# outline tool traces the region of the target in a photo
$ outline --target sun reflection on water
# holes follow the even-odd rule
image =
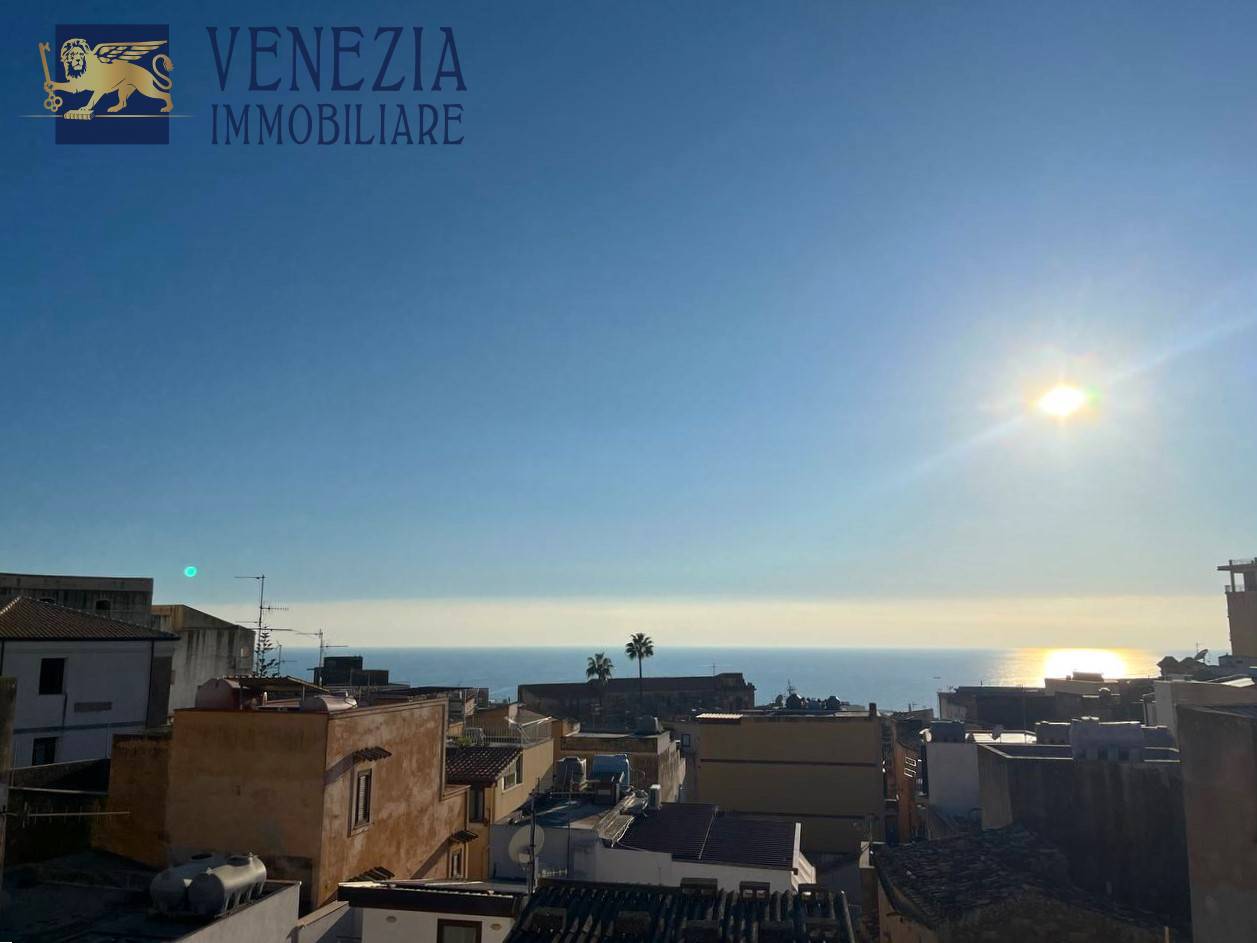
[[[1130,668],[1122,649],[1043,649],[1042,654],[1042,669],[1039,673],[1041,678],[1064,678],[1075,672],[1083,672],[1100,674],[1107,679],[1127,677],[1130,673]]]

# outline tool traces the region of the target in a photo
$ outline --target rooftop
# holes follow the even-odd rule
[[[805,885],[797,892],[770,892],[765,885],[754,885],[738,891],[718,890],[713,886],[661,887],[657,886],[556,881],[543,881],[507,939],[507,943],[590,943],[601,940],[681,942],[715,940],[731,943],[802,943],[807,940],[849,943],[854,939],[844,897],[813,885]]]
[[[1198,712],[1229,715],[1244,718],[1248,720],[1257,721],[1257,705],[1235,705],[1181,705],[1179,710],[1188,710]]]
[[[42,641],[106,640],[111,641],[178,641],[178,636],[142,626],[106,617],[97,613],[72,609],[26,597],[16,597],[0,607],[0,638],[9,641],[37,640]]]
[[[1049,744],[1009,742],[1002,740],[996,741],[979,741],[981,746],[994,752],[1015,759],[1055,759],[1074,760],[1073,747],[1066,744]],[[1178,762],[1180,757],[1177,748],[1146,746],[1141,749],[1144,762]]]
[[[477,882],[452,882],[404,881],[345,883],[339,885],[337,897],[354,907],[473,915],[513,917],[521,910],[523,897],[518,889],[505,891],[488,884]]]
[[[0,937],[32,943],[170,943],[204,930],[210,921],[168,918],[150,911],[149,885],[156,873],[130,860],[102,852],[88,851],[28,866],[5,869],[5,905],[0,911]],[[264,906],[277,894],[290,890],[292,918],[297,918],[297,884],[292,882],[268,882],[263,897],[213,922],[221,925],[255,907]],[[231,930],[224,928],[224,939],[238,939]]]
[[[658,677],[647,677],[640,679],[641,691],[670,691],[674,690],[715,691],[724,690],[732,686],[752,687],[744,679],[740,671],[713,675]],[[594,688],[586,682],[556,682],[548,683],[520,684],[519,688],[521,692],[525,690],[541,695],[549,693],[558,694],[570,693],[575,689],[588,689],[592,692]],[[605,693],[637,693],[639,689],[639,678],[610,678],[605,687]]]
[[[794,865],[795,835],[796,827],[794,822],[751,819],[722,813],[716,805],[701,803],[665,803],[658,810],[646,809],[635,815],[619,843],[623,847],[668,853],[676,858],[709,862],[787,869]]]
[[[970,912],[1028,894],[1036,894],[1140,925],[1160,927],[1161,923],[1148,915],[1124,910],[1071,884],[1067,878],[1067,864],[1061,852],[1018,825],[969,835],[874,849],[874,863],[881,883],[891,897],[893,906],[928,927],[934,927]]]
[[[452,747],[446,749],[446,778],[449,783],[464,785],[489,784],[495,782],[522,753],[521,747],[503,746],[494,746]]]
[[[799,720],[865,719],[871,717],[876,717],[875,704],[868,707],[853,705],[846,705],[838,708],[817,707],[811,708],[780,708],[774,707],[749,709],[735,712],[705,712],[695,715],[695,720],[704,723],[736,724],[746,720],[760,721]]]

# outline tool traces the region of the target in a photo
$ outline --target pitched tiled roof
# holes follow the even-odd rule
[[[450,747],[446,752],[446,781],[455,784],[486,784],[494,782],[522,753],[521,748],[508,746]]]
[[[135,640],[177,640],[178,636],[158,631],[147,627],[111,619],[98,614],[71,609],[25,597],[16,597],[0,608],[0,639],[11,641],[20,640],[110,640],[114,641]]]
[[[701,941],[737,943],[803,943],[807,941],[853,942],[845,897],[808,884],[796,892],[769,892],[764,884],[738,891],[698,888],[555,881],[543,882],[507,938],[507,943],[585,943],[606,940],[678,943]]]
[[[1030,895],[1053,899],[1138,925],[1159,926],[1159,922],[1151,916],[1119,907],[1112,902],[1097,897],[1071,883],[1063,853],[1018,824],[986,831],[971,835],[903,845],[876,847],[873,858],[878,877],[890,895],[896,909],[933,928],[977,909]]]
[[[646,810],[636,815],[620,841],[621,845],[637,849],[668,853],[677,858],[718,863],[754,865],[763,867],[788,868],[793,867],[795,823],[788,821],[755,820],[721,813],[717,805],[700,803],[666,803],[656,810]]]

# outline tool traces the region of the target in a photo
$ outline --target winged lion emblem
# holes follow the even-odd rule
[[[117,102],[106,110],[109,114],[124,111],[129,96],[134,92],[164,102],[160,112],[166,113],[172,110],[173,102],[170,92],[173,84],[168,74],[174,65],[167,54],[157,54],[152,56],[152,71],[136,63],[165,44],[165,40],[99,43],[93,48],[83,38],[71,38],[62,43],[59,56],[67,79],[62,82],[52,81],[44,60],[45,83],[44,90],[49,94],[44,106],[55,112],[60,106],[60,99],[54,92],[91,92],[90,100],[84,106],[64,112],[64,117],[74,119],[90,119],[101,98],[110,93],[117,93]],[[41,58],[45,53],[48,44],[40,44]]]

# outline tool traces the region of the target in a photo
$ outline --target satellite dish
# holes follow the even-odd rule
[[[540,828],[536,828],[533,850],[530,850],[530,829],[520,827],[508,843],[508,855],[523,867],[531,863],[534,851],[539,855],[544,845],[544,831]]]

